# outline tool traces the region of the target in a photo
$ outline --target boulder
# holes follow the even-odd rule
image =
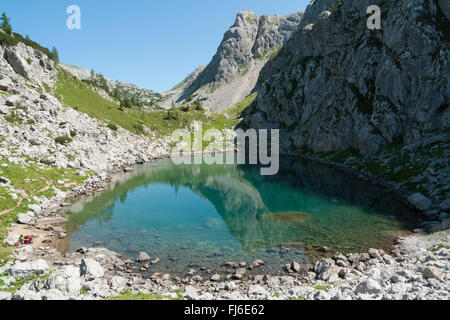
[[[150,257],[147,253],[143,252],[141,252],[137,258],[136,261],[142,263],[144,263],[150,261]]]
[[[0,291],[0,301],[5,300],[11,300],[12,296],[13,295],[9,292],[6,292]]]
[[[110,283],[110,288],[116,292],[122,292],[127,286],[127,279],[123,277],[119,276],[113,276]]]
[[[370,248],[372,249],[369,249],[368,253],[371,258],[376,259],[374,258],[379,258],[380,256],[380,254],[378,250],[376,249]]]
[[[5,115],[9,114],[9,110],[11,110],[6,106],[0,105],[0,114]]]
[[[259,259],[258,259],[254,261],[249,267],[250,270],[258,268],[264,265],[264,261]]]
[[[18,279],[23,279],[28,278],[34,275],[43,275],[49,271],[49,265],[44,259],[39,259],[31,262],[17,263],[10,268],[9,267],[8,273],[12,276]]]
[[[34,212],[35,214],[39,214],[41,211],[42,210],[40,205],[38,204],[31,204],[27,206],[29,207],[28,208]]]
[[[0,79],[0,91],[3,91],[7,92],[12,85],[12,83],[9,79],[5,78],[7,79]]]
[[[18,222],[22,224],[29,224],[34,220],[35,216],[32,212],[28,212],[28,213],[23,214],[18,214]]]
[[[100,278],[104,276],[105,272],[103,268],[100,264],[100,263],[90,258],[85,258],[87,259],[82,259],[80,266],[80,275],[85,277],[88,279],[92,280],[98,278]]]
[[[382,291],[382,287],[381,286],[378,282],[374,280],[369,278],[369,279],[362,281],[357,287],[355,291],[355,293],[368,294],[376,294],[381,292]]]
[[[336,276],[340,272],[340,268],[336,266],[334,260],[330,259],[327,259],[323,258],[316,263],[314,267],[314,270],[317,276],[316,277],[317,279],[327,281],[334,275]]]
[[[19,242],[20,235],[10,234],[3,242],[5,243],[3,244],[10,245],[14,245]]]
[[[198,300],[199,298],[197,289],[190,285],[189,285],[184,288],[184,292],[183,296],[188,300]]]
[[[211,281],[216,282],[220,281],[221,278],[219,274],[214,274],[210,279]]]
[[[64,266],[63,268],[59,269],[51,274],[47,280],[45,285],[46,289],[55,289],[59,291],[64,295],[77,296],[79,295],[82,288],[79,268],[72,266]]]
[[[300,272],[301,270],[301,266],[297,261],[296,263],[295,261],[291,263],[290,269],[294,271],[295,272]]]
[[[429,267],[425,267],[422,272],[424,278],[427,279],[438,279],[441,277],[441,273],[440,272],[436,267],[432,266],[427,266]]]
[[[432,204],[432,201],[424,196],[424,195],[420,193],[416,193],[408,197],[408,201],[417,209],[421,211],[426,211],[430,209]]]

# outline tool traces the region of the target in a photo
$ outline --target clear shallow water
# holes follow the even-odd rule
[[[281,161],[281,171],[276,177],[260,176],[258,167],[227,165],[188,165],[176,166],[169,160],[138,166],[133,173],[123,174],[111,188],[92,198],[78,201],[70,209],[68,230],[71,242],[65,244],[67,249],[75,250],[82,246],[92,246],[98,241],[102,246],[120,253],[134,260],[140,251],[146,251],[153,259],[160,258],[162,262],[150,268],[150,272],[164,272],[183,275],[189,268],[202,267],[216,269],[224,263],[230,261],[250,263],[257,258],[263,259],[266,263],[264,272],[281,272],[281,266],[294,260],[303,261],[313,260],[321,256],[320,246],[327,246],[334,252],[363,252],[372,247],[388,247],[395,236],[412,228],[411,213],[396,199],[374,186],[348,177],[336,170],[301,160],[286,158]],[[286,253],[285,247],[291,248]]]

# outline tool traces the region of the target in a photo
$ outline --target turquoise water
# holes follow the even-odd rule
[[[286,158],[281,161],[281,172],[276,176],[261,176],[258,167],[229,165],[175,165],[169,160],[138,166],[134,172],[122,175],[110,189],[92,198],[80,200],[70,208],[68,231],[70,235],[70,243],[66,244],[69,250],[75,250],[82,246],[93,246],[97,241],[103,247],[116,251],[134,260],[140,251],[146,251],[152,259],[160,258],[162,262],[150,268],[150,272],[164,272],[183,275],[189,268],[204,267],[214,270],[229,261],[252,263],[257,257],[267,262],[263,271],[275,273],[281,271],[281,266],[292,261],[310,261],[322,256],[320,246],[327,246],[334,252],[363,252],[372,247],[388,247],[396,235],[409,230],[413,227],[412,214],[396,199],[370,184],[346,177],[339,171],[301,160]]]

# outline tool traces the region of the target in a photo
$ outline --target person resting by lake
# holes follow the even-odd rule
[[[29,245],[32,244],[32,236],[30,235],[25,236],[25,237],[22,235],[20,235],[18,243],[15,244],[15,246],[25,245]]]

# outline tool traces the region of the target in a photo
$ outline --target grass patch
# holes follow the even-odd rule
[[[110,123],[106,126],[113,131],[117,131],[118,130],[118,126],[117,125],[113,123]]]
[[[177,299],[172,298],[167,296],[163,296],[158,294],[146,294],[142,293],[134,294],[127,290],[125,290],[122,294],[118,296],[105,299],[105,300],[112,301],[126,301],[151,300],[161,300],[165,299],[174,300],[182,300],[182,298],[179,294]]]
[[[252,25],[257,24],[255,22],[251,17],[247,16],[246,19],[247,22]]]
[[[216,129],[220,130],[227,129],[233,129],[241,122],[241,118],[242,114],[250,105],[256,98],[259,92],[255,92],[245,98],[239,103],[216,116],[214,120],[207,129]]]
[[[70,137],[64,136],[59,137],[55,138],[55,142],[62,145],[66,145],[72,142],[72,139]]]
[[[13,294],[20,289],[25,284],[30,282],[34,282],[39,281],[39,280],[44,281],[48,278],[50,274],[47,274],[42,276],[38,275],[34,275],[30,277],[23,279],[15,281],[17,282],[12,283],[6,288],[0,289],[0,291],[4,291],[9,292]]]
[[[317,285],[313,287],[315,290],[324,291],[331,289],[331,287],[329,286],[325,286]]]
[[[56,186],[59,190],[66,191],[74,186],[64,186],[58,185],[57,181],[62,180],[78,185],[82,184],[86,178],[76,174],[77,169],[65,169],[47,166],[35,163],[35,161],[30,160],[24,164],[16,164],[0,159],[0,164],[7,164],[7,167],[0,167],[0,176],[4,176],[10,180],[15,189],[24,191],[30,199],[34,196],[45,196],[49,199],[55,195],[55,191],[51,188],[44,191],[40,191],[47,187],[47,182],[52,186]],[[34,203],[34,200],[28,201],[23,201],[20,206],[8,213],[0,216],[0,242],[6,237],[8,228],[17,221],[17,214],[29,211],[28,205]],[[17,206],[18,199],[12,199],[7,188],[0,188],[0,196],[4,198],[0,202],[0,212]],[[87,175],[92,175],[92,172],[86,172]],[[18,198],[22,197],[19,193]]]
[[[288,298],[285,300],[292,301],[300,301],[304,300],[304,297],[303,296],[299,296],[299,297],[292,298]]]
[[[0,267],[4,266],[9,259],[9,257],[13,250],[13,247],[8,246],[6,247],[0,247]]]
[[[441,243],[442,244],[439,244],[427,249],[427,251],[431,252],[433,253],[438,251],[443,248],[450,249],[450,246],[449,245],[445,245]]]

